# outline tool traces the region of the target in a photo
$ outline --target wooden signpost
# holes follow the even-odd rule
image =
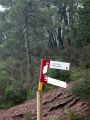
[[[42,94],[43,84],[47,83],[61,87],[66,88],[68,85],[66,82],[51,78],[45,75],[46,72],[47,74],[47,71],[49,68],[54,69],[56,69],[69,70],[70,66],[70,63],[63,62],[53,61],[45,59],[42,59],[41,62],[40,72],[39,81],[38,89],[37,94],[37,120],[43,120],[43,95]]]

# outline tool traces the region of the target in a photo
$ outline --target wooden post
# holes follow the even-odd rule
[[[43,100],[42,91],[39,91],[38,89],[37,94],[37,120],[43,120]]]

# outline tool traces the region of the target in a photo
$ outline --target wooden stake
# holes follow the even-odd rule
[[[39,91],[38,89],[37,94],[37,120],[43,120],[43,100],[42,91]]]

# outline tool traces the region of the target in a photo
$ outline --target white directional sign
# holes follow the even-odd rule
[[[54,79],[50,77],[45,78],[47,79],[47,83],[57,86],[65,88],[67,87],[67,83],[66,82],[55,79]]]
[[[69,70],[70,66],[70,63],[63,62],[51,61],[50,62],[50,68],[59,69],[65,70]]]
[[[42,90],[42,86],[44,83],[48,83],[54,85],[65,88],[67,87],[67,83],[63,81],[52,78],[45,75],[46,74],[48,69],[50,68],[55,69],[68,70],[69,70],[70,66],[70,63],[64,62],[55,61],[44,59],[42,59],[41,64],[40,72],[39,81],[39,85],[38,89],[41,90]]]

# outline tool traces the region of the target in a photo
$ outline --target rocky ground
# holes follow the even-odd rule
[[[86,115],[88,110],[88,112],[90,111],[90,107],[87,102],[83,101],[79,100],[81,99],[76,98],[73,96],[72,95],[70,91],[70,88],[68,89],[54,88],[56,89],[51,90],[44,95],[43,100],[43,112],[44,120],[55,120],[55,118],[60,118],[60,120],[66,120],[65,117],[65,110],[67,109],[71,109],[81,114]],[[1,110],[0,113],[0,120],[26,120],[26,116],[31,115],[36,119],[36,99],[33,99],[33,100],[25,102],[25,103],[11,108],[7,110]],[[89,112],[88,114],[90,114]]]

